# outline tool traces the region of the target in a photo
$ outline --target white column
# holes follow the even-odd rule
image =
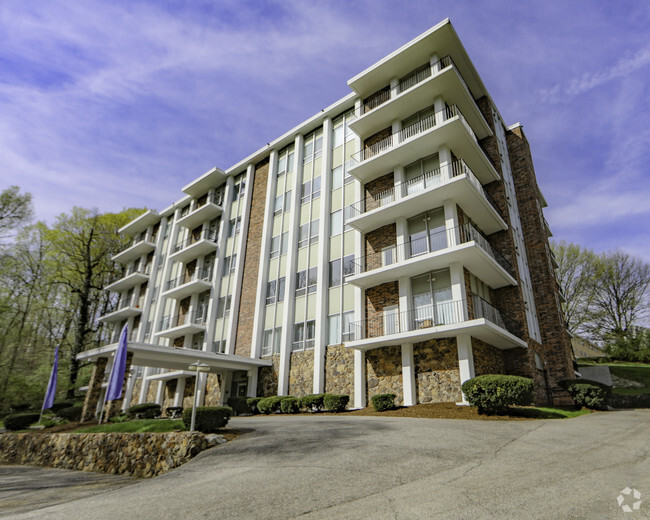
[[[436,124],[439,124],[441,120],[444,120],[444,116],[443,113],[445,109],[445,102],[443,98],[439,96],[434,98],[433,106],[434,104],[434,110],[436,117]]]
[[[366,405],[366,369],[365,352],[357,349],[355,349],[354,354],[354,408],[364,408]]]
[[[452,156],[450,148],[446,145],[441,145],[438,150],[439,159],[440,165],[440,170],[443,176],[443,179],[448,180],[452,178]]]
[[[162,407],[164,403],[164,396],[165,388],[166,384],[165,381],[160,380],[159,382],[158,380],[158,388],[157,390],[155,402],[161,406]]]
[[[324,368],[328,329],[327,325],[328,313],[329,279],[330,212],[331,208],[331,168],[332,154],[331,150],[332,122],[331,118],[325,118],[323,125],[323,156],[321,178],[321,193],[319,217],[320,221],[320,233],[318,253],[317,288],[316,321],[314,357],[313,388],[313,394],[324,392]]]
[[[254,178],[255,174],[253,164],[249,164],[247,170],[244,206],[245,207],[240,226],[239,240],[237,254],[237,263],[235,277],[234,289],[231,300],[230,320],[227,346],[226,353],[234,355],[239,313],[239,306],[244,269],[248,229],[250,217]]]
[[[458,214],[456,202],[452,199],[448,199],[443,202],[444,208],[445,227],[447,233],[448,247],[453,247],[459,244],[460,240]]]
[[[273,150],[270,155],[270,159],[267,186],[265,212],[260,249],[260,264],[258,270],[258,279],[256,293],[256,305],[254,311],[254,321],[252,335],[252,342],[250,354],[251,358],[259,358],[261,350],[261,339],[263,336],[266,306],[261,303],[266,301],[266,293],[269,276],[268,271],[268,261],[273,228],[275,195],[276,191],[277,151]]]
[[[257,393],[258,368],[254,368],[246,372],[248,381],[247,388],[247,397],[256,397]]]
[[[462,302],[460,303],[454,303],[454,312],[462,312],[462,316],[457,316],[461,321],[465,321],[468,319],[467,310],[466,293],[463,264],[456,262],[449,265],[451,282],[452,298],[452,302]]]
[[[136,376],[136,371],[133,367],[128,375],[128,380],[126,389],[125,394],[122,405],[122,411],[126,411],[130,406],[131,401],[134,387],[136,379],[135,374]]]
[[[430,60],[430,64],[432,71],[433,75],[434,74],[440,70],[439,58],[437,54],[438,53],[435,53],[431,55]]]
[[[460,384],[462,385],[464,382],[474,377],[474,368],[472,347],[471,340],[471,336],[467,334],[463,334],[458,336],[457,337],[457,345],[459,365]],[[462,404],[467,404],[467,401],[463,393]]]
[[[416,402],[415,371],[413,348],[413,344],[404,344],[401,346],[402,368],[402,377],[404,401],[404,406],[413,406]]]
[[[278,395],[288,395],[290,361],[293,338],[293,333],[295,302],[296,273],[298,253],[297,245],[301,206],[301,194],[303,167],[303,149],[304,139],[302,135],[297,135],[295,142],[295,164],[294,185],[292,189],[293,198],[289,229],[289,238],[286,269],[286,291],[284,303],[284,312],[282,324],[282,333],[280,349],[280,361],[278,371]]]
[[[138,403],[139,404],[145,403],[146,401],[150,383],[148,376],[152,375],[154,369],[150,367],[146,367],[143,373],[142,385],[141,385]]]
[[[396,262],[402,262],[408,260],[410,253],[409,244],[408,223],[406,218],[400,216],[395,220],[396,228],[396,256],[397,254]]]
[[[411,323],[410,312],[412,309],[412,295],[410,278],[405,276],[398,279],[399,293],[400,331],[403,332],[407,332]]]
[[[230,396],[230,394],[232,383],[232,371],[227,371],[222,374],[221,383],[222,381],[221,388],[221,392],[219,401],[219,405],[223,406],[227,404],[227,401]]]
[[[394,189],[395,197],[395,201],[404,197],[405,189],[405,175],[403,166],[396,166],[394,169],[394,183],[395,187]]]
[[[392,99],[396,97],[399,93],[399,79],[397,78],[392,78],[390,82],[390,98]]]
[[[186,376],[181,376],[177,378],[177,383],[174,397],[173,406],[177,407],[181,407],[183,404],[184,393],[186,381]]]

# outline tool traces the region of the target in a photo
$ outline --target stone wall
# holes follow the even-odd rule
[[[402,363],[401,358],[401,346],[393,346],[375,349],[366,352],[366,380],[367,396],[368,402],[375,395],[386,393],[393,393],[397,395],[395,403],[398,405],[403,405]]]
[[[182,403],[182,408],[192,408],[193,406],[194,395],[195,387],[195,376],[191,376],[186,378],[185,383],[184,393]]]
[[[506,374],[505,364],[503,358],[502,351],[493,346],[478,339],[472,337],[472,347],[474,366],[475,376],[490,374]]]
[[[132,406],[138,404],[140,393],[142,386],[143,380],[142,376],[135,381],[132,392],[131,397],[131,402],[127,405],[127,409]]]
[[[327,347],[325,355],[324,384],[324,392],[331,393],[348,395],[352,398],[354,386],[354,353],[352,349],[348,349],[343,345],[331,345]]]
[[[416,392],[416,403],[442,402],[458,402],[462,400],[457,349],[457,343],[454,337],[413,344],[414,357]]]
[[[0,464],[14,464],[40,466],[126,475],[136,477],[154,477],[181,465],[210,446],[204,435],[196,432],[174,432],[172,433],[99,433],[79,434],[71,433],[53,434],[7,433],[0,435]]]
[[[274,354],[271,358],[272,362],[272,366],[265,366],[258,368],[257,397],[267,397],[277,395],[278,391],[278,378],[280,358],[280,354]]]
[[[252,189],[250,214],[243,268],[243,275],[238,316],[235,349],[234,354],[246,357],[250,357],[255,313],[253,311],[256,307],[257,285],[264,218],[265,220],[266,195],[269,172],[269,158],[256,165]]]
[[[306,350],[304,351],[291,352],[289,376],[289,394],[298,397],[313,394],[314,350]]]
[[[218,406],[221,395],[221,376],[216,374],[207,374],[207,378],[205,390],[204,406]]]
[[[157,393],[158,391],[159,381],[155,380],[154,381],[150,381],[147,393],[145,402],[148,403],[155,403],[156,401]]]

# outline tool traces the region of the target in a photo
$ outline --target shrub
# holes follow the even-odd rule
[[[247,404],[249,408],[253,414],[259,414],[260,412],[258,408],[258,404],[259,402],[262,398],[258,397],[254,397],[252,398],[248,398],[247,400]]]
[[[396,394],[390,393],[386,393],[384,394],[379,394],[372,397],[371,400],[373,407],[377,412],[381,412],[393,409],[395,408],[394,401],[396,397]]]
[[[161,414],[161,406],[155,403],[141,403],[143,404],[134,405],[128,409],[127,414],[132,420],[134,418],[139,419],[153,419]]]
[[[250,408],[247,402],[247,398],[243,397],[230,397],[227,401],[228,406],[232,409],[235,415],[248,414],[252,413]]]
[[[271,396],[273,397],[262,398],[257,404],[258,409],[261,413],[265,414],[269,414],[280,410],[280,404],[283,398],[282,396]]]
[[[533,383],[532,379],[517,376],[494,374],[489,374],[475,377],[463,383],[462,390],[470,404],[477,407],[480,414],[502,414],[506,412],[509,406],[518,405],[527,405],[531,403],[533,398]]]
[[[350,399],[348,395],[330,394],[324,394],[323,399],[323,405],[326,410],[332,412],[341,412],[345,410]]]
[[[128,416],[124,413],[121,414],[113,417],[108,418],[109,422],[114,423],[124,423],[129,421],[130,420]]]
[[[196,430],[204,433],[213,433],[226,426],[232,413],[231,407],[209,407],[203,406],[196,408],[195,427]],[[189,429],[191,425],[192,408],[186,408],[183,412],[182,420],[186,428]]]
[[[16,403],[12,403],[9,407],[11,411],[15,414],[18,414],[22,412],[25,412],[30,408],[31,404],[27,402],[18,402]]]
[[[183,411],[183,407],[179,407],[174,406],[165,408],[165,416],[171,418],[180,418],[182,415]]]
[[[51,408],[51,409],[56,415],[61,409],[72,407],[76,404],[71,401],[62,401],[58,402],[55,402]]]
[[[291,396],[287,396],[281,400],[280,405],[280,409],[282,413],[289,414],[297,413],[299,410],[298,399]]]
[[[67,408],[62,409],[57,412],[57,416],[70,421],[80,421],[83,408],[80,406],[72,406]]]
[[[596,381],[584,379],[571,379],[559,381],[559,385],[568,391],[577,406],[583,406],[592,409],[600,409],[604,408],[611,393],[611,387]]]
[[[21,413],[7,416],[3,419],[4,425],[7,430],[11,431],[22,430],[27,428],[34,423],[39,420],[40,414],[36,413]]]
[[[308,409],[311,412],[321,412],[324,406],[323,401],[325,394],[314,394],[305,396],[299,399],[299,407]]]

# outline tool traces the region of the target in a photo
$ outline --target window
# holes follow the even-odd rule
[[[336,345],[340,343],[341,334],[340,329],[341,316],[339,314],[328,316],[328,345]]]
[[[350,275],[354,275],[356,270],[356,266],[355,262],[354,255],[348,255],[343,258],[343,278]]]
[[[316,199],[320,197],[321,189],[321,178],[320,176],[313,178],[312,185],[312,200]]]
[[[317,219],[308,223],[301,225],[299,229],[299,238],[298,249],[314,243],[318,242],[319,224],[319,219]]]
[[[343,320],[342,329],[342,340],[343,342],[355,340],[354,323],[353,324],[354,316],[354,311],[347,311],[349,312],[344,312],[342,316]]]
[[[283,255],[287,253],[288,243],[288,232],[286,232],[281,235],[277,235],[272,237],[271,241],[270,254],[270,258],[275,258],[279,256]]]
[[[285,276],[276,280],[269,281],[267,285],[266,305],[272,304],[276,302],[280,302],[284,300]]]
[[[293,351],[310,349],[314,349],[315,327],[315,320],[311,320],[304,323],[299,323],[294,325],[294,339],[292,347]]]
[[[304,148],[303,147],[304,155],[303,161],[305,164],[321,156],[322,154],[322,145],[323,141],[322,134],[322,129],[305,137]]]
[[[313,267],[309,269],[301,271],[297,273],[296,284],[296,291],[295,296],[297,297],[302,296],[316,292],[317,288],[317,267]]]
[[[281,336],[282,328],[278,327],[274,329],[266,329],[264,332],[262,351],[261,356],[267,356],[279,353],[280,351]]]
[[[349,205],[344,207],[343,212],[343,220],[345,224],[344,229],[344,231],[348,231],[352,229],[352,227],[346,223],[353,217],[353,214],[354,210],[352,205]]]
[[[332,149],[336,148],[342,145],[344,141],[344,128],[343,124],[333,129],[332,142]]]
[[[291,190],[281,195],[279,195],[275,198],[274,209],[274,217],[282,213],[282,212],[286,212],[290,210],[291,202]]]
[[[229,317],[230,313],[231,301],[231,295],[227,295],[229,296],[219,298],[217,313],[217,319]]]
[[[343,210],[338,210],[330,214],[330,236],[334,236],[339,235],[343,232]]]
[[[244,172],[236,177],[234,182],[233,197],[233,203],[244,197],[245,193],[246,183],[245,179],[246,175]]]
[[[316,199],[320,197],[321,187],[321,177],[319,176],[311,180],[307,181],[302,184],[301,200],[301,204],[304,204],[312,200]]]
[[[222,277],[227,276],[235,272],[236,266],[236,261],[237,255],[235,254],[224,258],[223,263],[222,273]]]
[[[332,169],[332,179],[331,190],[335,190],[343,186],[343,169],[342,165]]]
[[[215,340],[213,343],[212,348],[212,352],[217,353],[225,353],[226,347],[226,340],[224,339],[222,340]]]
[[[280,302],[284,301],[285,285],[285,277],[282,277],[278,279],[277,293],[277,301]]]
[[[240,232],[241,222],[241,216],[238,217],[229,221],[229,222],[227,238],[229,238],[233,237]]]
[[[293,171],[294,151],[294,146],[289,146],[291,147],[286,148],[279,153],[278,166],[277,177],[282,177],[285,173]]]
[[[341,285],[341,263],[342,265],[341,259],[337,259],[329,262],[329,287],[335,287]]]

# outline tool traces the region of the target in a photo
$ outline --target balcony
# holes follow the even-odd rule
[[[108,323],[120,321],[136,315],[141,314],[142,310],[139,306],[139,302],[133,294],[129,299],[120,299],[116,310],[108,313],[98,319],[103,323]]]
[[[204,332],[206,329],[207,313],[195,313],[190,316],[186,314],[178,315],[169,315],[161,318],[159,330],[155,335],[159,337],[174,338],[184,335],[193,334],[200,332]]]
[[[118,254],[112,257],[112,260],[119,263],[126,264],[134,260],[139,259],[142,255],[147,254],[155,249],[155,244],[148,235],[145,235],[135,239],[131,246]]]
[[[150,270],[150,265],[143,270],[139,267],[129,269],[121,276],[114,278],[109,284],[104,287],[104,290],[119,292],[127,290],[149,280]]]
[[[214,219],[222,213],[223,195],[221,191],[217,194],[211,192],[205,201],[200,202],[196,201],[183,213],[179,217],[177,224],[186,228],[193,229],[204,222]]]
[[[457,105],[461,111],[465,114],[470,125],[481,139],[493,134],[489,127],[451,57],[446,56],[433,65],[429,65],[423,69],[418,69],[403,79],[396,89],[382,91],[376,96],[366,102],[357,113],[357,118],[350,124],[350,128],[359,135],[366,136],[385,127],[395,120],[402,118],[404,114],[414,113],[419,109],[430,104],[435,97],[442,95],[449,104]]]
[[[369,254],[354,261],[355,274],[347,278],[347,281],[365,289],[404,277],[411,277],[430,271],[446,268],[452,263],[459,262],[490,286],[494,288],[517,284],[512,267],[506,259],[490,246],[486,238],[470,223],[454,228],[447,229]]]
[[[496,203],[484,189],[480,182],[466,164],[461,160],[432,171],[382,192],[373,200],[369,202],[364,199],[351,206],[351,218],[346,223],[364,233],[395,221],[399,217],[410,218],[433,207],[442,206],[445,200],[450,199],[455,200],[472,220],[481,222],[482,228],[489,234],[508,228],[501,216],[501,212]]]
[[[501,349],[520,347],[526,348],[527,344],[514,333],[506,328],[504,320],[499,311],[486,302],[475,311],[475,316],[469,317],[466,300],[445,301],[407,311],[375,316],[352,324],[345,347],[363,350],[370,350],[375,348],[427,341],[433,339],[454,337],[461,334],[468,334]]]
[[[393,170],[397,166],[409,164],[415,159],[430,155],[442,145],[448,145],[456,155],[462,157],[483,185],[498,179],[499,175],[479,144],[476,136],[457,106],[450,106],[397,132],[378,142],[353,154],[356,165],[348,172],[364,183]]]
[[[186,239],[178,242],[174,247],[170,256],[170,260],[186,263],[200,256],[202,256],[217,250],[217,233],[214,231],[209,231],[203,230],[199,236],[191,235]]]
[[[165,285],[163,296],[178,299],[183,298],[192,294],[198,293],[211,289],[211,284],[212,270],[198,269],[191,275],[183,275],[175,279],[168,281]]]

